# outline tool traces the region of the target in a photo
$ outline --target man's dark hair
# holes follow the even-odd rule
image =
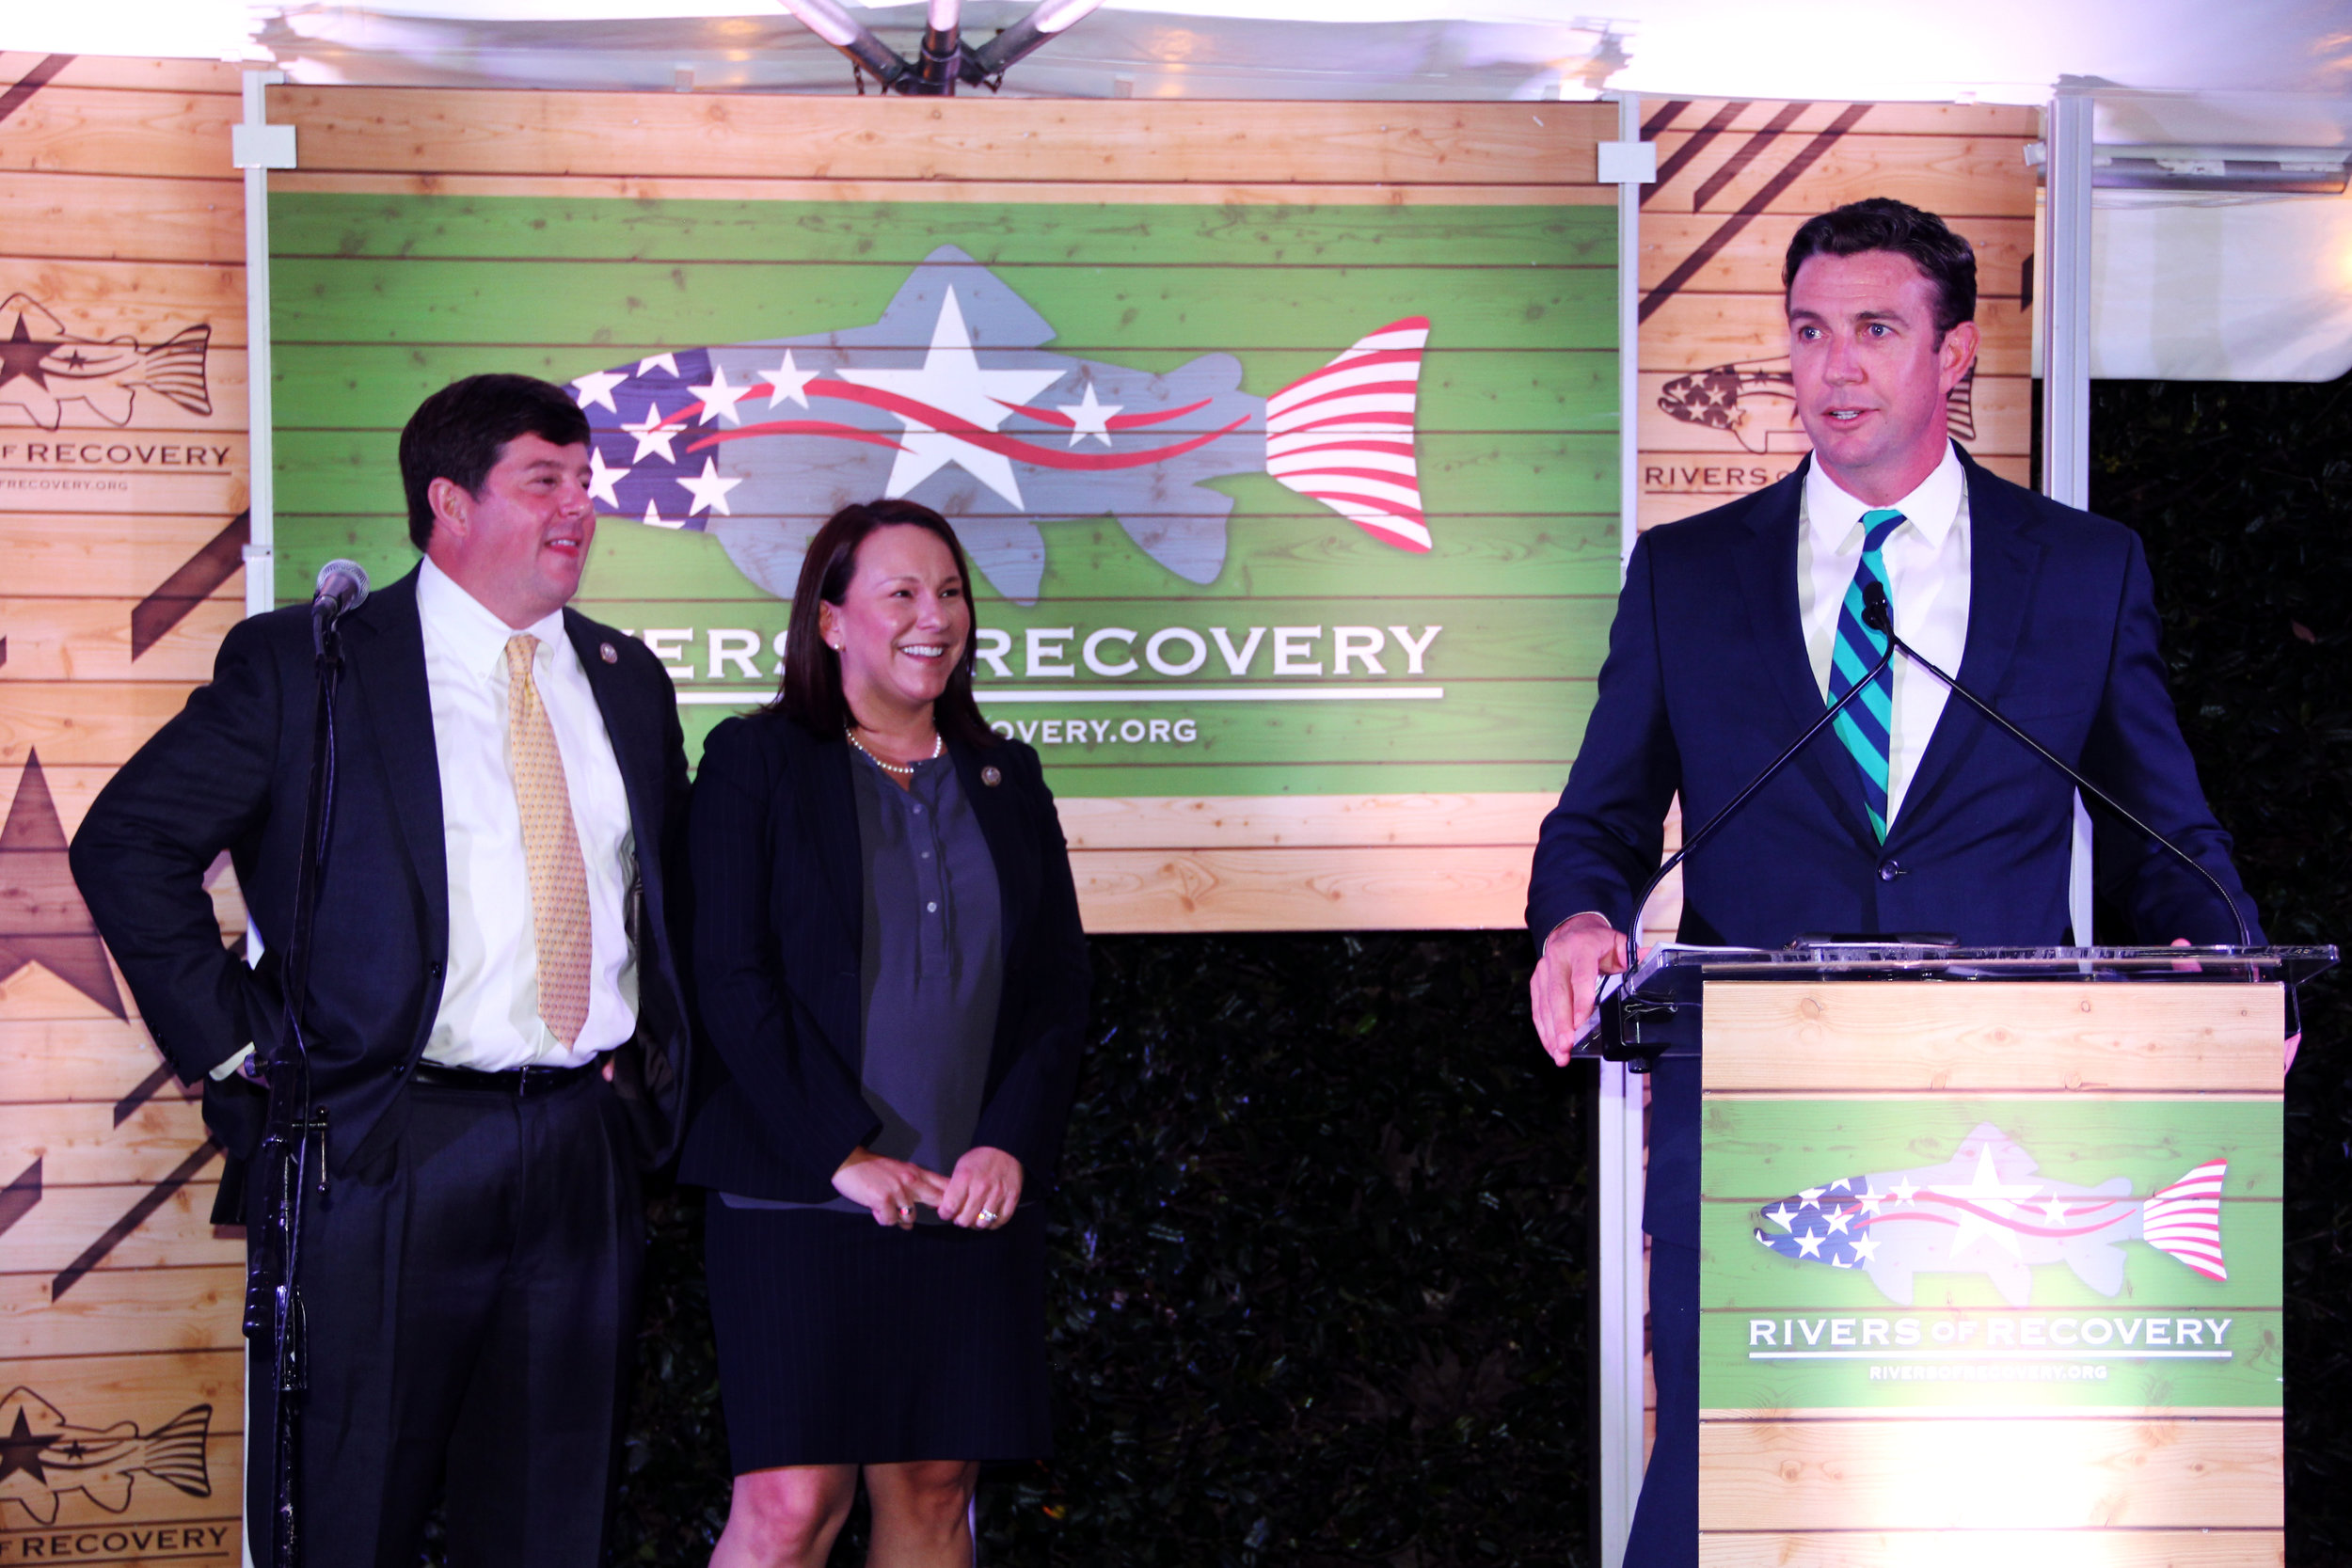
[[[921,527],[946,543],[963,586],[967,607],[973,604],[971,575],[966,558],[949,523],[933,509],[904,499],[880,499],[843,507],[826,522],[806,550],[792,600],[786,642],[784,673],[774,707],[821,736],[838,736],[854,721],[843,691],[838,654],[825,642],[819,625],[819,603],[841,607],[854,575],[858,551],[867,538],[884,526]],[[970,617],[965,646],[934,706],[933,721],[940,733],[965,744],[985,748],[998,741],[978,709],[973,689],[978,627],[976,610]]]
[[[1976,262],[1972,247],[1937,215],[1888,198],[1873,198],[1851,203],[1809,219],[1797,231],[1790,244],[1784,267],[1784,294],[1792,284],[1803,263],[1815,255],[1847,257],[1872,251],[1889,251],[1910,259],[1936,289],[1935,326],[1939,341],[1961,322],[1973,320],[1977,296]]]
[[[585,415],[564,389],[531,376],[487,372],[455,381],[428,397],[412,415],[399,439],[399,456],[412,541],[421,552],[428,546],[434,520],[428,492],[432,480],[444,477],[476,498],[508,441],[531,434],[560,447],[590,442],[592,430]]]

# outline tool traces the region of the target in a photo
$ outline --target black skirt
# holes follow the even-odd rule
[[[739,1209],[712,1194],[707,1202],[706,1261],[734,1473],[787,1465],[1037,1458],[1051,1453],[1044,1327],[1044,1222],[1040,1209],[1026,1204],[1000,1229],[980,1233],[935,1224],[905,1231],[879,1226],[868,1216],[819,1209]]]

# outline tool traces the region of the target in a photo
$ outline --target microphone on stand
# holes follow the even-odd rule
[[[2250,930],[2239,905],[2211,870],[2169,837],[2151,827],[1963,685],[1899,638],[1893,630],[1890,600],[1883,585],[1874,579],[1863,587],[1865,626],[1887,638],[1890,655],[1898,650],[2073,783],[2079,789],[2106,806],[2132,827],[2159,845],[2203,878],[2231,912],[2238,932],[2238,947],[2251,946]]]
[[[318,572],[311,610],[316,650],[323,655],[332,629],[341,617],[366,600],[371,584],[366,570],[352,561],[340,559],[327,562]]]

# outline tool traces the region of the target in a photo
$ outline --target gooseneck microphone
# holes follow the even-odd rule
[[[1713,835],[1752,797],[1781,771],[1850,705],[1855,702],[1890,665],[1897,646],[1891,641],[1875,664],[1743,788],[1695,832],[1687,836],[1682,847],[1665,861],[1644,887],[1635,900],[1626,934],[1629,957],[1639,942],[1642,916],[1657,888],[1690,854]]]
[[[2202,877],[2231,912],[2237,930],[2239,947],[2253,945],[2242,908],[2209,868],[2163,833],[2157,832],[1963,684],[1898,637],[1893,630],[1890,601],[1884,584],[1873,580],[1863,587],[1865,625],[1887,639],[1889,655],[1898,650],[2074,784]]]

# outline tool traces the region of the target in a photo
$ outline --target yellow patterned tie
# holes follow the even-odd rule
[[[504,646],[510,678],[508,748],[527,863],[536,947],[540,1016],[553,1035],[567,1047],[575,1042],[588,1013],[592,943],[584,863],[574,823],[562,756],[531,674],[538,639],[517,633]]]

